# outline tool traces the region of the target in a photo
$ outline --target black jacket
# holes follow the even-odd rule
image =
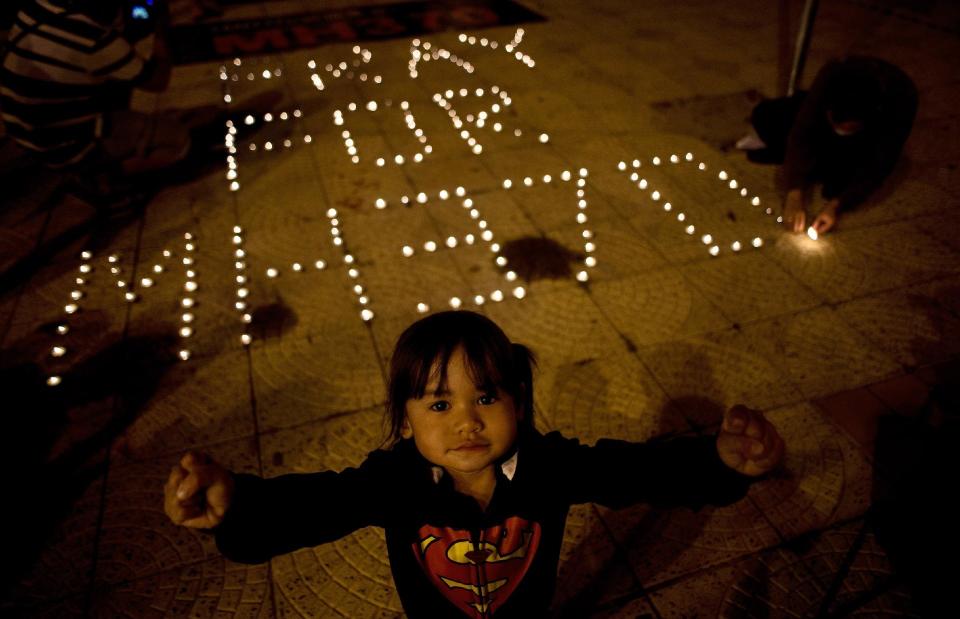
[[[841,209],[854,206],[863,201],[891,172],[910,133],[917,108],[917,91],[910,78],[894,65],[876,58],[855,56],[827,63],[818,73],[800,108],[789,135],[784,167],[788,189],[802,188],[817,180],[824,182],[824,198],[838,198]],[[830,84],[852,76],[868,78],[876,83],[878,91],[872,105],[876,107],[862,132],[843,138],[835,134],[827,117]]]
[[[401,440],[393,449],[373,451],[359,467],[338,472],[285,475],[270,479],[238,474],[233,502],[215,536],[219,550],[230,560],[254,564],[294,550],[333,541],[365,526],[384,527],[393,577],[405,611],[411,618],[478,617],[533,617],[545,615],[552,598],[566,516],[571,504],[592,502],[615,508],[640,502],[697,508],[707,504],[727,504],[743,496],[749,480],[726,467],[717,455],[714,436],[632,443],[603,439],[592,448],[554,432],[544,436],[533,430],[524,430],[513,455],[496,469],[497,486],[485,512],[473,499],[455,491],[450,477],[421,457],[412,440]]]

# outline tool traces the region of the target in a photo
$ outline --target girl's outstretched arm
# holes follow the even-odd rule
[[[165,505],[167,513],[176,524],[201,528],[213,528],[218,548],[228,559],[243,563],[260,563],[281,554],[335,540],[366,526],[383,526],[383,520],[397,484],[392,478],[391,452],[375,451],[359,467],[346,469],[340,472],[328,471],[306,474],[289,474],[267,479],[252,475],[231,473],[217,465],[211,470],[222,471],[223,475],[196,476],[195,484],[185,475],[173,481],[173,471],[165,489]],[[181,508],[176,494],[179,487],[189,493],[193,502]],[[215,478],[218,485],[212,486],[204,481]],[[189,454],[184,459],[197,457]]]

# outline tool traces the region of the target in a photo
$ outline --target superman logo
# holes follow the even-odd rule
[[[413,549],[421,566],[430,580],[444,596],[467,615],[478,619],[490,616],[508,599],[524,577],[537,551],[541,530],[538,523],[514,516],[497,525],[483,530],[475,540],[468,531],[444,527],[424,526],[419,531],[419,539]]]

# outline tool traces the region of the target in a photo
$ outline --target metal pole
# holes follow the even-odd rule
[[[800,27],[795,46],[794,58],[787,90],[787,96],[792,96],[795,92],[797,83],[802,73],[807,53],[818,6],[818,0],[806,0],[802,16]]]

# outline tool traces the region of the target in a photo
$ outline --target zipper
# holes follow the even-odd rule
[[[485,556],[483,552],[484,537],[485,531],[481,530],[471,531],[471,540],[475,554],[480,560],[474,561],[475,581],[478,593],[477,602],[477,610],[481,619],[486,619],[490,617],[489,610],[489,597],[487,576],[485,567],[486,563]]]

